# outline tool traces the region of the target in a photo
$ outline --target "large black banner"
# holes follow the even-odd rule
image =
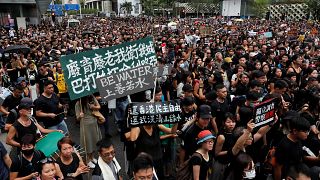
[[[137,103],[131,103],[129,104],[128,113],[128,122],[129,126],[138,126],[146,124],[170,124],[179,122],[182,118],[181,117],[181,113],[180,100],[171,100],[173,101],[159,102],[151,103],[147,102]]]

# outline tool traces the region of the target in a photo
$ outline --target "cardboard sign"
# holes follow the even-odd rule
[[[150,65],[154,65],[156,62],[156,57],[153,42],[151,37],[147,37],[136,41],[124,43],[119,45],[106,48],[93,50],[61,57],[61,60],[60,60],[68,88],[68,92],[70,96],[71,100],[83,97],[94,93],[98,91],[96,84],[96,79],[130,69],[136,67],[149,64]]]
[[[254,112],[253,110],[254,116],[254,122],[256,127],[258,127],[266,125],[272,123],[275,119],[275,100],[277,99],[272,99],[265,101],[258,104],[259,105],[254,106]]]
[[[125,96],[149,89],[154,88],[153,69],[151,65],[143,65],[145,66],[141,66],[134,68],[128,69],[128,70],[113,74],[103,77],[99,78],[96,80],[96,84],[102,98],[106,101],[107,101]]]
[[[179,122],[182,120],[181,115],[181,113],[180,100],[175,100],[171,101],[161,102],[149,103],[145,102],[141,103],[131,103],[129,104],[128,113],[128,122],[129,126],[139,126],[147,124],[170,124]]]

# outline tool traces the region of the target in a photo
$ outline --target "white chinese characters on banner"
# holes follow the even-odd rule
[[[96,79],[102,77],[120,72],[125,71],[132,68],[148,64],[153,66],[156,62],[156,58],[154,50],[153,43],[151,38],[145,38],[145,39],[116,46],[103,49],[99,49],[63,57],[62,62],[64,73],[66,78],[68,76],[67,83],[71,88],[68,89],[71,99],[79,98],[92,93],[97,92]],[[143,86],[143,78],[140,78],[138,82],[127,82],[128,84],[125,89],[118,88],[119,92],[134,88]]]

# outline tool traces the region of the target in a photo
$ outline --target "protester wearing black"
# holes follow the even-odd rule
[[[46,81],[44,84],[44,91],[41,95],[36,101],[35,105],[36,111],[36,117],[37,115],[39,121],[43,122],[44,126],[49,129],[56,129],[61,130],[65,133],[68,133],[68,129],[66,123],[65,124],[63,113],[62,115],[63,110],[62,106],[59,102],[59,98],[58,97],[53,91],[54,91],[53,82],[51,81]]]
[[[34,136],[30,134],[26,134],[26,135],[22,137],[21,144],[21,153],[14,159],[12,164],[10,168],[10,178],[14,179],[15,178],[23,178],[30,179],[35,178],[38,176],[38,172],[36,172],[37,168],[37,163],[41,160],[45,158],[45,155],[40,151],[34,149],[35,147],[35,143],[36,141]]]

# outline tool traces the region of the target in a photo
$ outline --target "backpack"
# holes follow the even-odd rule
[[[177,173],[176,179],[181,180],[192,180],[193,178],[193,173],[192,168],[191,168],[189,163],[191,158],[195,156],[200,157],[202,161],[202,158],[200,154],[195,152],[188,160],[184,162],[178,170]]]

